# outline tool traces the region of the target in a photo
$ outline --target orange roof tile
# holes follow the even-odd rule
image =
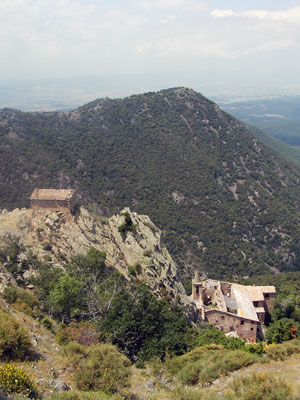
[[[32,194],[30,198],[30,200],[70,200],[76,191],[73,189],[35,189]]]

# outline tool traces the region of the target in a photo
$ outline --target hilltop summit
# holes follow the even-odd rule
[[[273,271],[296,270],[300,264],[300,230],[298,221],[300,192],[300,172],[298,168],[281,158],[249,132],[242,123],[221,110],[216,104],[191,89],[180,87],[118,99],[99,99],[70,112],[26,113],[15,110],[0,110],[0,207],[11,209],[28,205],[28,198],[35,187],[75,188],[82,204],[91,205],[104,216],[110,216],[121,211],[126,206],[140,214],[147,214],[162,231],[163,239],[180,269],[182,277],[189,276],[194,268],[201,268],[210,277],[231,280],[233,276],[244,276]]]

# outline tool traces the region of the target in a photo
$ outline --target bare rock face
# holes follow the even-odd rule
[[[0,237],[10,235],[19,237],[21,243],[28,247],[40,260],[44,260],[57,267],[71,261],[73,256],[79,254],[85,255],[89,249],[93,247],[106,253],[106,264],[115,268],[133,285],[138,281],[145,283],[152,289],[153,293],[161,297],[166,296],[170,300],[191,308],[191,303],[183,287],[178,278],[176,266],[168,251],[161,243],[161,231],[153,224],[148,216],[140,215],[125,208],[120,214],[107,219],[92,215],[82,206],[76,216],[61,212],[46,211],[34,212],[29,209],[17,209],[9,213],[5,212],[0,213]],[[133,227],[132,231],[119,232],[119,227],[125,223],[125,215],[129,216]]]

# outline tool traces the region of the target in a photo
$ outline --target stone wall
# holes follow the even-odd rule
[[[264,294],[265,304],[265,309],[267,313],[272,313],[270,312],[274,309],[275,297],[275,293],[271,293],[267,295],[269,296],[267,298],[266,294]]]
[[[236,332],[238,336],[246,340],[251,340],[256,341],[257,337],[257,322],[248,320],[233,314],[231,314],[214,309],[208,310],[206,307],[205,314],[205,318],[208,323],[214,325],[225,333]]]
[[[33,199],[35,200],[31,200],[31,208],[34,210],[39,210],[46,209],[50,211],[62,210],[63,211],[71,211],[73,207],[71,206],[70,201],[62,200],[43,200]]]

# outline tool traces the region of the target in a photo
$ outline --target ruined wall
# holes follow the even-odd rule
[[[55,211],[59,210],[64,211],[72,211],[75,205],[75,200],[46,200],[32,199],[31,202],[31,209],[36,210],[41,210],[45,209],[51,211]]]
[[[265,323],[265,313],[258,312],[257,315],[260,323],[263,324]]]
[[[240,317],[236,315],[226,313],[219,310],[208,310],[206,307],[205,317],[206,321],[210,324],[214,325],[225,333],[228,333],[234,331],[238,334],[238,336],[246,340],[251,340],[256,341],[257,337],[257,322],[248,320]]]
[[[31,200],[31,208],[34,210],[42,210],[40,209],[54,210],[52,211],[58,210],[69,211],[70,207],[69,202],[68,202],[64,200],[40,200],[34,199],[36,200]]]
[[[231,296],[231,283],[223,282],[219,283],[221,284],[221,288],[223,295],[227,296]]]
[[[264,294],[265,304],[265,308],[266,312],[270,313],[274,308],[275,298],[275,293],[270,293],[269,295],[268,293],[268,298],[266,294]]]
[[[196,283],[193,281],[192,292],[192,299],[195,300],[199,300],[202,296],[202,284]]]

